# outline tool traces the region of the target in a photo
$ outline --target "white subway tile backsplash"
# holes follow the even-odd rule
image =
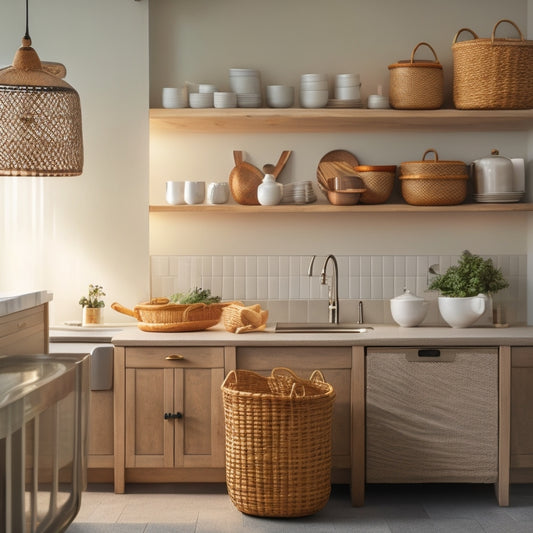
[[[254,303],[265,301],[269,310],[276,301],[276,313],[294,321],[297,315],[303,321],[327,317],[328,286],[320,284],[320,275],[326,256],[317,256],[314,264],[312,277],[307,276],[311,256],[262,255],[229,256],[209,255],[195,256],[161,255],[151,257],[151,297],[169,296],[177,292],[184,292],[195,286],[209,289],[226,300],[240,300]],[[404,256],[400,255],[337,255],[338,269],[339,297],[346,300],[382,301],[387,308],[389,298],[400,295],[406,287],[412,292],[427,299],[436,299],[435,293],[427,292],[428,282],[435,277],[427,272],[430,266],[437,265],[436,270],[441,273],[459,260],[459,255]],[[527,255],[502,255],[490,257],[511,284],[509,288],[497,294],[497,301],[506,311],[506,316],[515,323],[525,323],[527,310],[526,294],[527,286]],[[331,261],[327,268],[327,280],[331,282],[333,267]],[[344,309],[352,315],[352,306],[345,305]]]

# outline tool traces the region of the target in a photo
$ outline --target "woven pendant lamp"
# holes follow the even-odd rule
[[[38,55],[32,47],[28,31],[28,0],[26,0],[26,33],[22,40],[22,45],[16,52],[12,66],[0,70],[0,176],[74,176],[82,174],[83,164],[83,148],[80,99],[75,89],[62,79],[66,72],[65,67],[58,63],[41,63]]]

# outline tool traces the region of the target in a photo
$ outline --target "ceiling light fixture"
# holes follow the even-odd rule
[[[22,40],[22,45],[15,54],[12,66],[0,70],[0,176],[74,176],[82,174],[83,164],[83,147],[80,98],[75,89],[62,79],[66,73],[65,67],[59,63],[41,62],[37,53],[32,47],[28,27],[28,0],[26,0],[26,32]]]

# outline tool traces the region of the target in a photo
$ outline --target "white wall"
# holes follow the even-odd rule
[[[113,300],[132,305],[149,297],[148,219],[148,3],[131,0],[96,1],[48,0],[44,2],[30,1],[30,34],[35,48],[42,60],[60,61],[67,66],[67,81],[79,91],[82,106],[85,159],[84,171],[80,177],[62,178],[0,178],[0,291],[49,290],[55,294],[51,307],[51,323],[81,319],[81,309],[77,302],[86,293],[89,282],[101,284],[107,292],[105,321],[123,321],[124,317],[108,308]],[[24,3],[19,0],[2,0],[0,24],[0,65],[9,65],[24,33]]]
[[[253,0],[159,0],[150,5],[151,106],[161,107],[161,87],[183,85],[186,81],[216,83],[222,91],[228,88],[228,67],[255,67],[261,71],[263,84],[288,83],[297,87],[300,74],[307,72],[339,73],[356,71],[361,74],[363,99],[381,83],[388,90],[388,64],[407,58],[418,41],[430,42],[444,67],[448,105],[451,101],[452,41],[459,28],[470,27],[481,36],[489,36],[496,21],[509,17],[526,32],[528,0],[465,2],[461,0],[328,0],[272,0],[268,2]],[[217,215],[153,213],[150,217],[150,254],[286,254],[373,254],[457,254],[466,247],[479,254],[524,254],[527,248],[526,214],[498,214],[452,215],[446,214],[298,215]],[[419,159],[427,148],[436,148],[441,159],[457,159],[469,162],[497,148],[508,157],[530,157],[528,133],[461,132],[312,134],[284,135],[250,134],[177,134],[153,126],[151,131],[150,194],[151,204],[164,204],[164,182],[168,179],[201,179],[217,181],[227,179],[233,166],[232,150],[245,150],[247,159],[258,165],[275,161],[283,149],[293,149],[293,155],[280,181],[315,180],[318,160],[331,149],[342,148],[352,151],[363,164],[392,164]],[[514,28],[504,24],[499,27],[498,35],[514,35]]]

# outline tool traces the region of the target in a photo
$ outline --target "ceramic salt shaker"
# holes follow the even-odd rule
[[[261,205],[276,205],[280,203],[282,197],[283,191],[283,186],[275,181],[274,175],[270,174],[265,174],[263,179],[257,190],[257,196],[258,200]]]

